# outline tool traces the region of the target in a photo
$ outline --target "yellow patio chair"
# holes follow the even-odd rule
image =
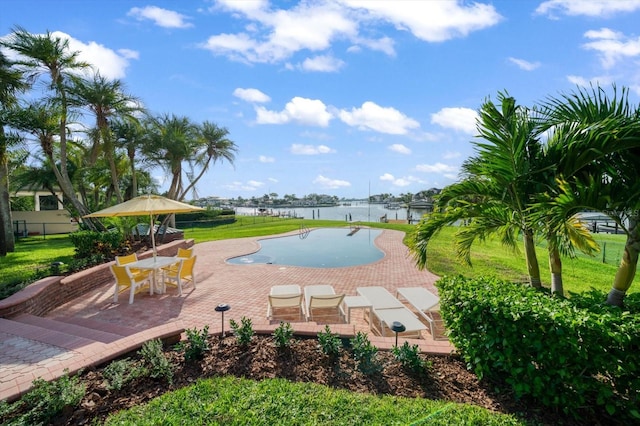
[[[177,257],[182,258],[188,258],[193,256],[193,248],[183,249],[185,248],[178,248]]]
[[[131,255],[117,256],[115,257],[116,263],[119,266],[123,266],[132,263],[136,262],[139,260],[136,253],[129,254]],[[147,273],[136,268],[130,268],[131,273],[135,276],[141,273]]]
[[[178,248],[178,251],[176,257],[179,259],[185,259],[189,258],[193,256],[193,248],[183,249],[185,248]],[[179,262],[177,262],[177,263],[164,268],[162,268],[162,272],[165,273],[171,272],[175,272],[177,271],[179,266]]]
[[[120,266],[116,264],[110,265],[111,272],[115,279],[114,296],[114,303],[117,303],[119,292],[128,288],[130,289],[129,304],[133,304],[135,293],[145,285],[145,282],[149,287],[151,296],[153,293],[153,287],[149,272],[140,271],[137,275],[132,274],[128,267],[124,266]]]
[[[194,268],[197,257],[196,255],[189,257],[180,259],[180,260],[176,269],[169,269],[165,270],[165,283],[169,285],[176,285],[178,288],[179,295],[182,296],[182,287],[183,281],[191,282],[195,290],[196,286],[196,281],[194,272]]]

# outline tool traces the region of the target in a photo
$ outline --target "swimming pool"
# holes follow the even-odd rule
[[[374,245],[374,240],[383,231],[378,229],[361,228],[351,236],[347,235],[353,231],[347,228],[321,228],[309,232],[306,237],[299,235],[263,239],[259,240],[260,250],[252,254],[235,257],[227,260],[227,263],[240,265],[261,264],[276,264],[280,265],[325,268],[334,268],[360,265],[375,262],[383,257],[384,253]]]

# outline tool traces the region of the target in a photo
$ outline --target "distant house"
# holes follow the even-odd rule
[[[78,229],[78,223],[57,199],[63,199],[63,195],[60,191],[54,196],[48,191],[18,191],[12,195],[18,197],[34,197],[34,204],[35,206],[33,211],[12,211],[12,215],[14,234],[19,237],[21,236],[47,234],[58,234],[74,232]]]

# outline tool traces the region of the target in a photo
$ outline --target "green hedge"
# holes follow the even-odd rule
[[[591,410],[605,410],[616,418],[637,422],[640,417],[640,316],[637,309],[640,303],[632,299],[632,310],[623,310],[603,305],[606,295],[602,293],[567,299],[555,297],[522,284],[515,284],[491,278],[469,279],[462,277],[445,277],[437,282],[441,303],[441,314],[450,333],[450,340],[477,376],[507,382],[518,397],[533,397],[544,405],[586,421]]]
[[[111,259],[117,254],[126,250],[127,241],[123,234],[119,232],[79,231],[69,234],[69,237],[75,247],[75,257],[79,259],[97,256],[101,256],[107,259]]]

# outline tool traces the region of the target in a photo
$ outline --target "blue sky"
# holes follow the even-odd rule
[[[504,90],[525,106],[593,83],[608,87],[613,83],[630,88],[633,103],[640,97],[640,0],[583,0],[373,1],[333,0],[316,1],[204,0],[160,1],[3,0],[0,15],[0,37],[7,35],[16,24],[35,34],[49,31],[70,39],[70,45],[105,76],[123,80],[128,92],[140,98],[147,109],[156,114],[172,113],[199,122],[209,120],[227,128],[239,149],[234,166],[218,162],[197,185],[197,196],[249,197],[271,193],[303,195],[319,192],[349,198],[381,193],[398,194],[445,186],[456,180],[461,163],[473,153],[476,111],[484,100]],[[170,179],[156,172],[157,182],[165,189]]]

